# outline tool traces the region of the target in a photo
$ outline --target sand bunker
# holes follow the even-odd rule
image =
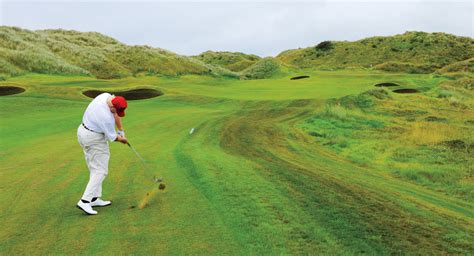
[[[400,85],[393,83],[379,83],[374,85],[377,87],[391,87],[400,86]]]
[[[161,91],[153,89],[132,89],[134,90],[122,91],[110,91],[94,90],[90,90],[83,92],[84,95],[91,98],[94,98],[100,94],[106,92],[113,94],[117,96],[121,96],[128,100],[138,100],[152,98],[157,97],[163,95]]]
[[[415,93],[419,93],[420,91],[416,89],[396,89],[398,90],[393,90],[393,92],[397,93],[406,94]]]
[[[25,89],[21,88],[22,87],[12,86],[0,86],[0,96],[12,95],[17,94],[24,92],[25,92]]]
[[[311,76],[303,75],[305,76],[299,76],[293,77],[289,80],[296,80],[301,79],[308,78]]]

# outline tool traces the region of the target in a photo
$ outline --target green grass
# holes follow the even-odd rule
[[[355,70],[326,71],[302,70],[296,72],[287,70],[272,79],[238,80],[222,77],[187,75],[179,77],[133,77],[111,80],[99,80],[83,76],[58,76],[31,74],[10,78],[0,84],[16,84],[28,90],[24,93],[0,98],[0,214],[2,221],[0,236],[0,254],[135,254],[139,255],[162,254],[252,255],[287,254],[366,254],[375,255],[398,254],[469,254],[473,252],[474,220],[472,165],[473,122],[472,97],[469,90],[446,83],[453,81],[438,76]],[[100,209],[97,216],[86,216],[74,207],[86,185],[88,174],[82,152],[76,138],[76,129],[90,100],[80,93],[88,89],[121,89],[139,87],[158,88],[166,95],[147,100],[130,101],[124,125],[130,141],[147,162],[145,169],[128,147],[112,142],[109,175],[104,183],[104,198],[113,200],[113,206]],[[422,93],[409,95],[395,94],[389,89],[374,89],[373,85],[381,82],[395,82],[406,88],[418,88]],[[155,175],[164,177],[167,189],[159,192],[151,179]],[[145,199],[148,192],[154,194],[144,209],[132,208]],[[309,79],[289,80],[295,75],[310,75]],[[448,90],[449,97],[438,97],[440,90]],[[461,104],[454,104],[450,97],[462,97]],[[188,131],[194,127],[195,131],[191,136]],[[463,144],[450,142],[461,139]]]

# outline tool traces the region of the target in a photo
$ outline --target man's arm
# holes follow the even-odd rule
[[[116,123],[117,130],[117,134],[120,136],[125,137],[125,133],[123,129],[122,120],[122,118],[116,113],[114,113],[115,125]]]
[[[121,118],[117,113],[114,113],[114,117],[116,126],[119,131],[123,131],[122,119]]]

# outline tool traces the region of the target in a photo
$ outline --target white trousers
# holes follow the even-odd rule
[[[83,194],[82,199],[90,202],[94,197],[102,197],[102,182],[108,174],[108,166],[110,155],[108,142],[104,134],[95,133],[84,128],[81,124],[78,128],[77,134],[79,143],[83,150],[88,169],[89,169],[90,173],[89,181]]]

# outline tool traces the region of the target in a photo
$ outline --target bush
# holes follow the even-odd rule
[[[324,51],[328,51],[332,49],[333,47],[333,43],[330,41],[324,41],[320,43],[314,48],[317,50]]]

